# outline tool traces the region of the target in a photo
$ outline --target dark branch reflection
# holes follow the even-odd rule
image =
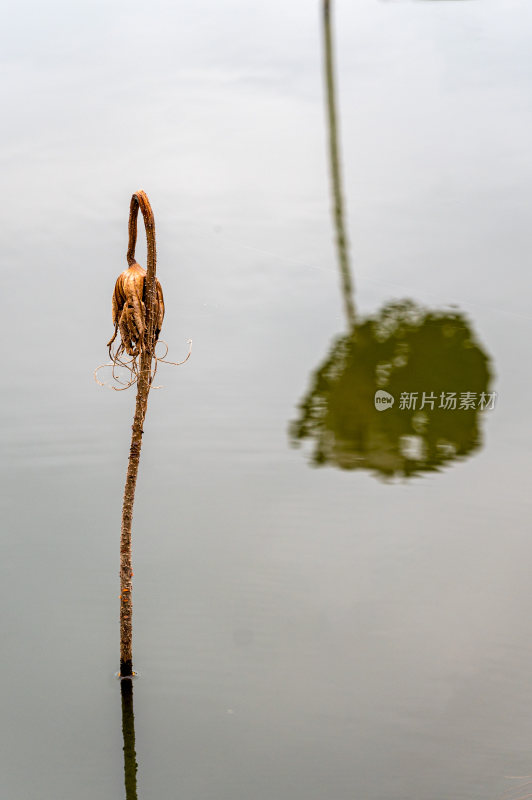
[[[337,119],[333,47],[329,0],[324,0],[323,9],[324,13],[323,18],[326,97],[328,129],[331,184],[333,199],[333,214],[336,236],[337,255],[339,264],[345,313],[349,326],[353,325],[355,321],[355,308],[353,298],[353,282],[349,259],[348,240],[344,220],[344,206],[341,175],[341,162]]]
[[[345,469],[368,469],[383,477],[398,475],[411,476],[438,469],[471,454],[481,446],[480,418],[493,403],[490,388],[492,373],[489,356],[483,351],[466,317],[457,310],[427,310],[410,299],[388,304],[375,315],[362,319],[356,315],[353,293],[353,284],[345,226],[335,93],[331,0],[323,0],[324,61],[332,202],[338,262],[348,332],[334,341],[328,357],[312,376],[310,390],[299,405],[299,415],[290,428],[292,443],[297,444],[306,439],[314,440],[312,460],[315,465],[329,464]]]
[[[120,682],[121,688],[122,722],[124,762],[124,776],[126,800],[138,800],[137,791],[137,773],[138,765],[136,760],[135,743],[135,733],[133,699],[133,680],[122,679]]]

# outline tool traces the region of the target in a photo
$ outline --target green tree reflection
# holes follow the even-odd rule
[[[438,469],[470,454],[481,446],[480,420],[492,380],[490,360],[479,344],[468,320],[457,310],[426,310],[410,299],[388,304],[373,316],[361,319],[356,312],[353,294],[353,284],[345,222],[334,73],[333,39],[331,21],[331,0],[323,0],[324,63],[333,219],[347,333],[336,338],[326,360],[313,374],[309,391],[300,404],[298,418],[290,427],[292,443],[297,444],[306,439],[314,440],[312,462],[316,465],[332,464],[343,469],[368,469],[383,477],[398,475],[411,476]],[[381,411],[376,407],[375,394],[381,389],[394,397],[394,404]],[[468,393],[476,398],[471,407],[461,407],[462,396]],[[403,407],[402,394],[413,397],[409,407]],[[455,408],[449,394],[455,394]]]
[[[410,476],[437,469],[474,452],[481,444],[480,418],[483,404],[487,404],[491,377],[490,361],[477,342],[469,324],[461,313],[424,310],[410,300],[388,305],[377,314],[356,324],[348,334],[337,338],[326,360],[313,375],[310,389],[300,405],[298,418],[291,426],[292,442],[297,443],[307,438],[313,439],[315,444],[312,458],[314,465],[333,464],[343,469],[369,469],[383,476],[403,475]],[[384,410],[377,410],[374,393],[383,389],[394,397],[394,405]],[[400,407],[402,393],[415,398],[415,408]],[[459,407],[466,393],[474,394],[473,407]]]

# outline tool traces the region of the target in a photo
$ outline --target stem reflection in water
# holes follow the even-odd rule
[[[138,800],[137,791],[137,773],[138,765],[136,760],[135,743],[134,709],[133,704],[133,683],[132,679],[124,679],[120,680],[121,688],[122,724],[123,741],[124,763],[124,780],[125,784],[126,800]]]
[[[334,59],[330,5],[330,0],[324,0],[323,6],[324,20],[323,32],[324,36],[325,78],[329,141],[330,170],[333,198],[334,217],[337,251],[340,270],[345,312],[349,328],[353,327],[355,320],[355,309],[353,297],[353,282],[349,258],[348,240],[344,220],[344,205],[341,175],[339,138],[338,133],[334,71]]]

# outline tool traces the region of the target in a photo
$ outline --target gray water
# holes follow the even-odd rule
[[[346,329],[331,204],[319,3],[200,0],[196,3],[52,3],[7,4],[1,29],[2,316],[3,320],[1,622],[1,798],[8,800],[112,800],[125,797],[120,686],[113,676],[118,667],[118,552],[121,506],[135,391],[116,393],[95,385],[92,370],[105,360],[114,280],[126,266],[128,205],[133,190],[145,189],[156,212],[158,267],[167,309],[163,332],[172,360],[183,358],[192,337],[193,356],[183,367],[160,367],[161,390],[151,392],[137,491],[133,534],[134,588],[135,740],[138,799],[236,800],[471,800],[523,795],[532,769],[532,602],[529,480],[530,430],[530,184],[532,6],[525,0],[450,2],[337,0],[335,34],[345,216],[359,319],[375,317],[388,302],[407,298],[425,309],[462,314],[488,363],[496,408],[479,415],[476,446],[432,470],[383,473],[354,453],[313,466],[314,440],[293,447],[291,431],[316,374]],[[142,240],[136,254],[146,263]]]

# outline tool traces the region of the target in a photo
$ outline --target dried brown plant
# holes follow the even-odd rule
[[[110,363],[99,365],[94,373],[95,381],[102,386],[109,385],[99,379],[98,375],[101,369],[111,368],[112,382],[109,387],[116,391],[122,391],[137,383],[139,376],[139,365],[138,358],[148,345],[146,300],[148,283],[146,270],[137,263],[135,256],[138,208],[141,207],[146,222],[145,210],[149,218],[154,219],[148,199],[144,192],[140,191],[133,195],[130,208],[129,227],[129,240],[127,256],[129,267],[120,274],[116,281],[112,299],[112,319],[114,327],[114,333],[107,345],[110,359]],[[153,312],[153,333],[150,340],[153,345],[150,388],[161,388],[151,385],[159,362],[174,365],[184,364],[190,358],[192,341],[188,340],[189,349],[184,361],[172,362],[166,359],[168,352],[168,345],[159,338],[165,311],[163,292],[159,281],[155,276],[155,292]],[[155,347],[159,341],[165,348],[164,355],[156,356]],[[153,252],[156,259],[154,228],[153,230]],[[149,227],[145,229],[149,240]],[[113,348],[119,334],[118,344]]]
[[[189,351],[183,362],[170,362],[165,360],[168,350],[167,345],[163,356],[157,356],[155,352],[164,316],[164,303],[162,289],[156,277],[156,248],[154,216],[147,196],[143,191],[138,191],[131,197],[127,259],[129,266],[116,280],[112,305],[114,333],[108,345],[111,362],[96,369],[95,378],[100,385],[105,385],[96,377],[103,366],[112,367],[112,378],[122,386],[112,386],[115,390],[123,390],[136,383],[137,393],[127,474],[124,492],[122,515],[120,552],[120,677],[129,678],[134,674],[132,668],[132,581],[131,538],[133,507],[143,434],[143,426],[147,410],[148,396],[159,361],[170,364],[183,363],[190,357],[191,343],[189,339]],[[139,207],[143,215],[147,240],[147,271],[135,261],[135,250],[137,234],[137,218]],[[125,382],[116,371],[120,367],[125,368],[130,376]],[[112,346],[117,337],[120,332],[120,341],[113,351]],[[124,358],[124,352],[129,356],[129,360]]]

